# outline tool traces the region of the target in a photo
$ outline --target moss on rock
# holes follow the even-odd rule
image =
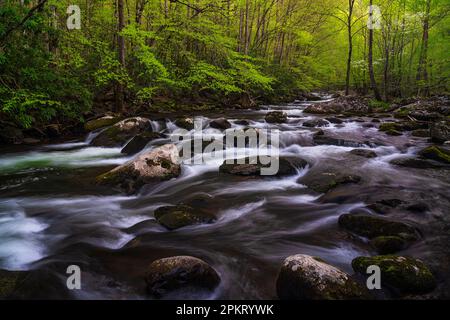
[[[391,255],[381,255],[383,256],[367,257],[358,257],[352,261],[352,266],[355,271],[364,275],[368,275],[366,273],[367,267],[374,265],[379,266],[381,270],[381,282],[397,290],[403,294],[424,294],[432,291],[436,286],[436,281],[432,273],[426,265],[421,261],[410,257],[406,257]]]
[[[441,147],[433,145],[426,148],[420,151],[419,154],[422,157],[434,160],[448,164],[450,164],[450,151]]]

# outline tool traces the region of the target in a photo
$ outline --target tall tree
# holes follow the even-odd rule
[[[117,36],[118,46],[117,44],[118,50],[118,59],[120,64],[122,68],[125,68],[125,39],[121,33],[125,27],[124,8],[124,0],[117,0],[118,25],[118,32]],[[120,112],[120,113],[124,112],[124,86],[122,82],[118,81],[116,85],[115,99],[116,101],[116,112]]]
[[[369,21],[368,54],[368,64],[370,81],[372,90],[374,91],[374,95],[375,97],[378,101],[382,101],[381,97],[376,81],[374,72],[373,61],[373,49],[374,31],[373,8],[373,0],[370,0],[369,17]]]

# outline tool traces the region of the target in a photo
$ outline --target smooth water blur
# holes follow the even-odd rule
[[[90,134],[86,140],[38,147],[27,152],[2,154],[0,160],[0,269],[23,270],[46,267],[56,274],[64,275],[59,262],[79,263],[83,270],[83,291],[74,293],[76,298],[144,298],[142,275],[148,263],[158,258],[174,255],[192,255],[205,259],[221,274],[222,284],[214,294],[203,298],[238,298],[254,299],[275,297],[274,283],[279,266],[285,257],[300,253],[318,256],[346,271],[351,271],[350,262],[354,257],[369,253],[367,247],[355,245],[337,226],[338,215],[366,206],[361,199],[350,194],[345,201],[320,201],[321,196],[296,181],[311,170],[310,166],[289,177],[267,177],[260,179],[249,179],[219,175],[218,169],[222,162],[215,160],[195,165],[185,161],[180,178],[145,187],[136,196],[125,196],[94,184],[95,176],[131,159],[120,153],[120,148],[101,148],[88,146],[95,134]],[[270,106],[254,111],[235,111],[227,116],[235,128],[244,128],[235,121],[248,118],[251,128],[280,129],[280,155],[303,157],[313,166],[327,165],[331,162],[345,161],[345,154],[355,148],[342,146],[314,145],[312,136],[316,129],[303,127],[302,122],[316,118],[302,113],[308,102],[280,106]],[[404,147],[410,140],[406,136],[390,138],[372,128],[365,128],[361,122],[349,120],[341,126],[331,125],[322,130],[338,138],[374,142],[379,158],[365,159],[361,169],[377,183],[391,179],[413,185],[422,178],[387,164],[393,157],[417,153],[417,148]],[[196,199],[205,200],[207,210],[215,214],[218,218],[215,224],[192,226],[169,232],[153,219],[153,211],[160,206],[188,202]],[[151,142],[145,150],[171,141],[170,134],[178,129],[172,120],[152,121],[152,130],[168,134],[167,138]],[[284,124],[269,124],[264,121],[265,113],[281,109],[289,114],[289,122]],[[223,133],[206,125],[203,134],[220,138]],[[225,150],[226,159],[236,152],[242,155],[244,150]],[[221,114],[202,117],[206,123]],[[374,191],[361,189],[360,194]]]

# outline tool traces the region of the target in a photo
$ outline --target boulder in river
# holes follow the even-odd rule
[[[228,129],[232,127],[231,123],[226,119],[224,118],[220,118],[218,119],[212,120],[209,125],[210,125],[211,128],[219,129],[220,130],[224,130]]]
[[[262,176],[262,168],[270,168],[272,163],[266,164],[262,164],[258,157],[253,162],[251,158],[240,159],[245,163],[240,164],[237,159],[233,159],[233,163],[227,163],[228,161],[226,159],[219,169],[219,172],[222,173],[240,176]],[[278,161],[278,165],[279,169],[275,175],[277,176],[290,175],[295,175],[298,169],[302,169],[308,165],[307,161],[301,158],[289,157],[282,157],[278,158],[273,158],[272,161]]]
[[[409,168],[424,169],[446,169],[450,168],[449,166],[441,162],[436,161],[429,159],[420,158],[412,157],[400,157],[390,161],[390,164]]]
[[[176,125],[181,128],[189,131],[194,129],[194,118],[188,117],[180,117],[175,120],[175,125]]]
[[[94,131],[101,128],[113,125],[119,122],[120,120],[120,116],[112,114],[108,114],[99,118],[90,120],[89,121],[85,123],[84,127],[86,131],[91,132],[89,131]]]
[[[186,226],[198,224],[207,224],[212,223],[216,220],[215,217],[199,210],[186,205],[179,205],[175,206],[167,206],[161,207],[155,210],[154,215],[157,221],[162,225],[168,229],[173,230],[181,228]]]
[[[375,248],[379,254],[390,254],[403,250],[407,248],[408,244],[406,240],[400,237],[396,236],[382,236],[374,238],[370,242],[371,246]]]
[[[375,215],[363,214],[344,214],[339,217],[339,225],[345,229],[359,236],[365,237],[369,239],[372,239],[383,236],[396,236],[407,241],[414,241],[419,238],[417,230],[413,227],[405,223],[390,220]]]
[[[289,257],[285,259],[278,276],[276,285],[278,297],[285,300],[332,300],[355,299],[363,299],[368,298],[368,292],[363,286],[356,282],[347,274],[335,267],[330,265],[318,258],[300,254]]]
[[[299,178],[298,182],[305,185],[309,188],[316,192],[321,193],[325,193],[341,185],[350,184],[356,184],[361,181],[361,177],[357,175],[337,172],[330,172],[326,171],[313,174],[308,174],[307,176]]]
[[[172,144],[167,144],[140,155],[134,159],[96,178],[100,184],[103,184],[117,186],[129,193],[136,192],[139,188],[145,184],[153,182],[167,180],[179,176],[181,169],[179,162],[178,150],[176,146]]]
[[[143,150],[149,142],[153,141],[153,140],[161,138],[163,136],[159,133],[153,132],[147,132],[149,131],[136,135],[129,143],[128,141],[127,145],[122,149],[121,153],[129,155],[132,155],[137,153]]]
[[[211,266],[201,259],[189,256],[176,256],[161,259],[154,261],[147,269],[145,277],[147,293],[156,298],[161,298],[168,294],[182,290],[200,290],[213,291],[220,283],[220,278],[216,271]]]
[[[430,127],[430,133],[432,140],[439,143],[443,143],[447,141],[450,141],[450,120],[445,120],[447,121],[441,121],[432,123]]]
[[[435,145],[427,147],[419,152],[419,155],[424,158],[430,159],[448,164],[450,164],[450,151],[446,148],[440,147]]]
[[[342,124],[344,121],[342,119],[335,117],[327,117],[326,120],[331,123],[336,124]]]
[[[426,129],[416,129],[418,130],[413,130],[411,133],[411,135],[415,137],[428,138],[430,135],[430,130]]]
[[[331,124],[327,121],[322,119],[315,119],[311,120],[308,120],[303,123],[303,126],[306,127],[325,127],[330,125]]]
[[[108,128],[103,131],[97,136],[93,140],[91,144],[95,146],[108,147],[119,147],[125,144],[125,143],[136,135],[142,133],[146,131],[150,128],[150,120],[146,118],[138,117],[134,117],[123,120]]]
[[[396,290],[401,294],[424,294],[432,291],[436,286],[436,280],[429,268],[421,261],[410,257],[405,257],[393,255],[381,255],[383,256],[367,257],[358,257],[352,261],[352,266],[355,271],[363,275],[367,275],[367,267],[373,265],[380,266],[383,283]]]
[[[374,151],[366,149],[355,149],[349,152],[349,153],[354,155],[363,157],[368,158],[375,158],[378,156]]]
[[[268,123],[283,123],[287,122],[288,117],[286,113],[281,111],[274,111],[270,112],[266,115],[265,120]]]

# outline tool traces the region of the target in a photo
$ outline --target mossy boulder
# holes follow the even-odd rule
[[[435,122],[430,125],[430,135],[432,139],[434,142],[443,143],[447,141],[450,141],[450,120],[447,119],[447,120]]]
[[[125,143],[136,135],[142,133],[146,131],[150,128],[150,120],[146,118],[138,117],[134,117],[123,120],[108,128],[103,131],[97,136],[93,140],[91,144],[95,146],[108,147],[119,147],[124,145]]]
[[[176,256],[157,260],[150,264],[145,274],[146,290],[149,295],[156,298],[162,298],[167,295],[182,290],[201,290],[212,291],[219,285],[221,280],[219,275],[211,266],[201,259],[189,256]]]
[[[401,124],[394,122],[386,122],[379,125],[379,131],[385,132],[392,131],[401,131],[402,129],[402,128]]]
[[[419,154],[420,156],[425,158],[434,160],[448,164],[450,164],[450,151],[447,149],[437,146],[433,145],[426,148],[420,151]]]
[[[165,227],[170,230],[178,229],[186,226],[200,224],[207,224],[212,223],[216,220],[214,216],[211,215],[186,205],[178,205],[176,206],[167,206],[161,207],[155,210],[154,214],[156,221]]]
[[[147,132],[149,131],[142,133],[137,135],[130,140],[127,144],[121,151],[121,153],[129,155],[135,154],[141,151],[145,148],[148,143],[156,139],[162,138],[162,134],[154,132]]]
[[[349,152],[349,153],[353,155],[359,156],[367,158],[375,158],[378,156],[374,151],[366,149],[355,149]]]
[[[362,179],[361,177],[357,175],[337,172],[330,172],[326,171],[314,175],[299,179],[297,183],[305,184],[309,188],[316,192],[321,193],[325,193],[329,191],[342,185],[351,184],[355,184],[359,183]]]
[[[280,111],[272,111],[274,112],[270,112],[266,115],[265,120],[268,123],[286,123],[288,118],[287,113]]]
[[[417,137],[426,138],[430,136],[430,130],[426,129],[416,129],[418,130],[413,130],[411,133],[412,136]]]
[[[410,257],[406,257],[391,255],[381,255],[383,256],[367,257],[358,257],[352,261],[352,266],[355,271],[364,275],[367,275],[366,271],[368,266],[375,265],[381,268],[381,282],[402,294],[424,294],[433,291],[436,286],[436,280],[429,268],[421,261]]]
[[[190,117],[180,117],[175,120],[175,125],[176,125],[180,128],[188,130],[193,130],[194,128],[194,118]]]
[[[89,132],[92,131],[105,127],[113,125],[117,123],[121,120],[120,116],[111,114],[112,115],[106,115],[102,117],[95,119],[87,121],[84,126],[85,130]]]
[[[370,242],[371,246],[375,248],[379,254],[390,254],[406,249],[408,245],[408,242],[404,239],[400,237],[396,236],[382,236],[374,238]]]
[[[383,236],[395,236],[408,241],[414,241],[419,238],[417,230],[413,227],[405,223],[394,221],[374,215],[364,214],[345,214],[340,216],[338,222],[341,227],[357,235],[371,239]]]
[[[210,125],[211,128],[219,129],[220,130],[224,130],[228,129],[232,127],[231,123],[226,119],[224,118],[220,118],[218,119],[212,120],[209,125]]]
[[[97,180],[98,184],[110,185],[119,187],[128,193],[132,193],[137,191],[142,186],[149,183],[166,180],[173,178],[178,177],[181,172],[181,168],[179,162],[178,150],[176,146],[172,144],[167,144],[140,155],[124,164],[98,177]]]
[[[369,298],[368,292],[363,286],[351,279],[349,275],[335,267],[330,265],[318,258],[306,255],[299,254],[286,258],[279,272],[276,285],[278,297],[284,300],[332,300],[355,299],[365,299]]]
[[[445,169],[449,166],[441,162],[429,159],[424,158],[406,157],[400,157],[390,161],[390,164],[409,168],[424,169]]]
[[[220,166],[219,171],[220,173],[240,176],[262,176],[264,173],[263,169],[275,168],[271,163],[267,164],[262,164],[259,158],[244,158],[242,159],[234,159],[232,163],[228,163],[228,160],[225,160],[223,164]],[[271,160],[274,162],[278,161],[278,169],[275,173],[276,176],[292,175],[296,174],[298,169],[301,169],[307,166],[309,164],[304,159],[291,157],[283,157],[279,158],[272,158]],[[268,174],[268,176],[274,176],[269,174]]]

